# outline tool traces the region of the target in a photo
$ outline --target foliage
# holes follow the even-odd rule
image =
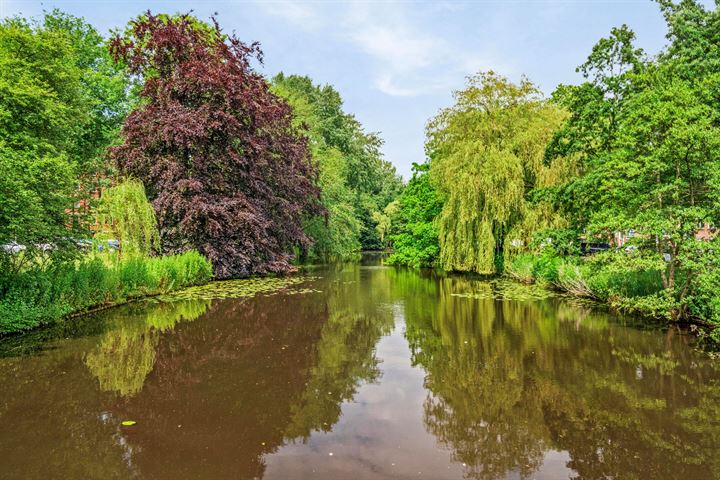
[[[125,255],[135,255],[148,256],[153,248],[157,249],[159,245],[159,238],[154,210],[147,199],[142,182],[136,180],[128,179],[104,191],[97,212],[97,224],[100,230],[95,237],[117,239],[120,243],[120,254]]]
[[[316,169],[311,165],[307,143],[292,125],[291,106],[270,92],[265,79],[251,68],[253,58],[262,59],[258,44],[246,45],[233,36],[224,35],[217,25],[211,27],[190,16],[155,16],[148,12],[131,23],[126,34],[112,39],[111,51],[115,59],[127,63],[129,71],[145,81],[140,96],[142,102],[128,117],[123,128],[123,144],[113,149],[112,154],[121,172],[142,180],[158,217],[162,253],[177,253],[193,248],[210,258],[219,278],[291,270],[290,253],[296,245],[309,246],[309,239],[303,229],[302,219],[321,213]]]
[[[415,267],[424,267],[435,266],[439,256],[438,234],[435,222],[442,209],[442,203],[435,188],[431,182],[428,172],[430,168],[429,164],[414,164],[412,177],[398,199],[398,210],[391,222],[391,236],[394,252],[388,259],[389,264],[409,265]]]
[[[73,208],[77,200],[85,194],[77,189],[82,175],[82,188],[93,188],[93,174],[102,169],[103,150],[114,141],[127,106],[127,80],[121,69],[111,61],[103,40],[96,30],[81,19],[54,10],[45,14],[40,22],[32,22],[18,17],[0,20],[0,203],[0,245],[14,241],[27,247],[23,255],[9,257],[1,250],[3,267],[21,270],[48,250],[42,246],[52,242],[54,252],[59,253],[75,247],[67,238],[86,233],[80,221],[85,211]],[[74,211],[70,218],[66,211]]]
[[[506,276],[525,283],[538,283],[580,297],[586,297],[605,302],[614,309],[626,312],[638,313],[648,317],[661,318],[668,318],[672,308],[672,299],[663,293],[660,270],[649,268],[636,258],[629,257],[625,252],[609,252],[585,258],[577,257],[559,257],[549,248],[542,253],[525,253],[514,256],[505,266]]]
[[[522,283],[533,283],[535,280],[534,272],[535,262],[535,256],[530,253],[522,253],[514,256],[510,261],[506,262],[504,266],[506,275]]]
[[[526,199],[531,189],[542,182],[547,168],[543,163],[545,146],[564,119],[564,112],[541,98],[539,90],[525,78],[517,85],[492,71],[469,77],[466,89],[455,93],[455,105],[443,110],[429,122],[427,130],[428,139],[426,148],[431,159],[431,175],[444,202],[438,221],[440,245],[440,262],[446,270],[471,271],[486,274],[495,272],[495,255],[503,251],[505,240],[522,243],[528,240],[522,236],[524,220],[532,218],[532,228],[553,224],[552,212],[539,218],[529,212],[534,208]]]
[[[569,118],[548,149],[548,159],[574,156],[579,174],[566,179],[553,193],[555,201],[573,221],[574,227],[590,236],[610,237],[614,232],[635,232],[628,245],[637,250],[632,260],[619,263],[631,276],[643,262],[643,269],[659,273],[663,291],[648,294],[654,309],[676,320],[682,320],[694,315],[690,307],[702,281],[715,267],[713,255],[715,241],[696,238],[699,226],[720,223],[720,144],[717,88],[720,77],[716,55],[707,49],[706,40],[712,36],[717,16],[692,0],[678,4],[662,1],[661,8],[668,23],[670,44],[657,58],[648,58],[633,45],[635,34],[626,26],[612,30],[610,37],[599,41],[581,70],[588,80],[579,87],[559,87],[553,98],[571,113]],[[647,311],[648,306],[638,299],[639,307]]]
[[[70,314],[82,312],[96,307],[121,303],[130,298],[166,292],[208,282],[212,276],[212,268],[209,261],[196,252],[190,251],[180,255],[156,258],[133,257],[109,266],[100,258],[89,259],[76,264],[57,264],[46,270],[38,269],[27,270],[11,277],[3,278],[0,287],[0,335],[26,330],[57,321]]]
[[[305,128],[314,161],[320,172],[319,182],[322,201],[328,212],[327,222],[315,217],[306,222],[306,230],[315,243],[305,254],[306,260],[346,259],[360,249],[377,249],[387,245],[382,233],[388,228],[376,228],[380,222],[388,222],[389,218],[384,211],[401,190],[401,182],[392,164],[382,158],[379,148],[382,142],[377,134],[365,132],[355,117],[344,112],[341,95],[329,85],[321,86],[315,85],[310,78],[279,73],[272,80],[272,90],[278,95],[286,99],[293,108],[295,124]]]

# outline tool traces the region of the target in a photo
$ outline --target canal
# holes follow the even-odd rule
[[[290,280],[249,280],[222,284],[169,298],[139,302],[69,322],[66,326],[0,342],[0,479],[418,479],[559,479],[563,478],[708,479],[720,476],[720,363],[692,349],[692,337],[675,332],[640,328],[635,322],[529,286],[385,267],[380,257],[366,257],[359,263],[312,269]]]

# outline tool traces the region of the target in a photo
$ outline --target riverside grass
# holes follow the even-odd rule
[[[607,304],[616,310],[653,318],[669,320],[672,307],[671,300],[664,296],[659,272],[648,270],[616,270],[598,263],[585,262],[580,258],[572,257],[568,258],[545,254],[521,253],[505,262],[505,275],[513,280],[528,284],[532,283],[559,291],[575,297],[590,299]]]
[[[135,298],[172,292],[187,287],[205,284],[212,279],[212,267],[209,261],[196,251],[190,251],[182,254],[162,257],[132,257],[116,263],[108,263],[97,257],[91,258],[74,265],[61,265],[44,270],[34,269],[0,279],[0,336],[17,333],[59,321],[68,316],[122,303]]]

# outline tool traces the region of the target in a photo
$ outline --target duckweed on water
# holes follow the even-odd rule
[[[157,297],[158,301],[199,300],[206,300],[250,297],[261,294],[270,295],[293,286],[314,278],[305,276],[295,277],[273,277],[242,279],[213,282],[205,285],[193,287],[180,291]],[[307,293],[316,291],[311,289],[303,289],[299,290],[289,290],[285,293]]]

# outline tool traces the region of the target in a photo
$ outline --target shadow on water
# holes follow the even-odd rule
[[[2,478],[408,478],[422,471],[431,478],[717,478],[720,473],[720,372],[716,364],[689,348],[689,338],[674,332],[645,331],[623,325],[622,319],[533,290],[499,282],[382,267],[382,256],[365,256],[361,263],[312,270],[312,277],[274,294],[262,293],[250,298],[140,303],[108,311],[30,338],[2,345],[0,363],[0,453]],[[133,427],[122,427],[123,419],[137,421]]]

